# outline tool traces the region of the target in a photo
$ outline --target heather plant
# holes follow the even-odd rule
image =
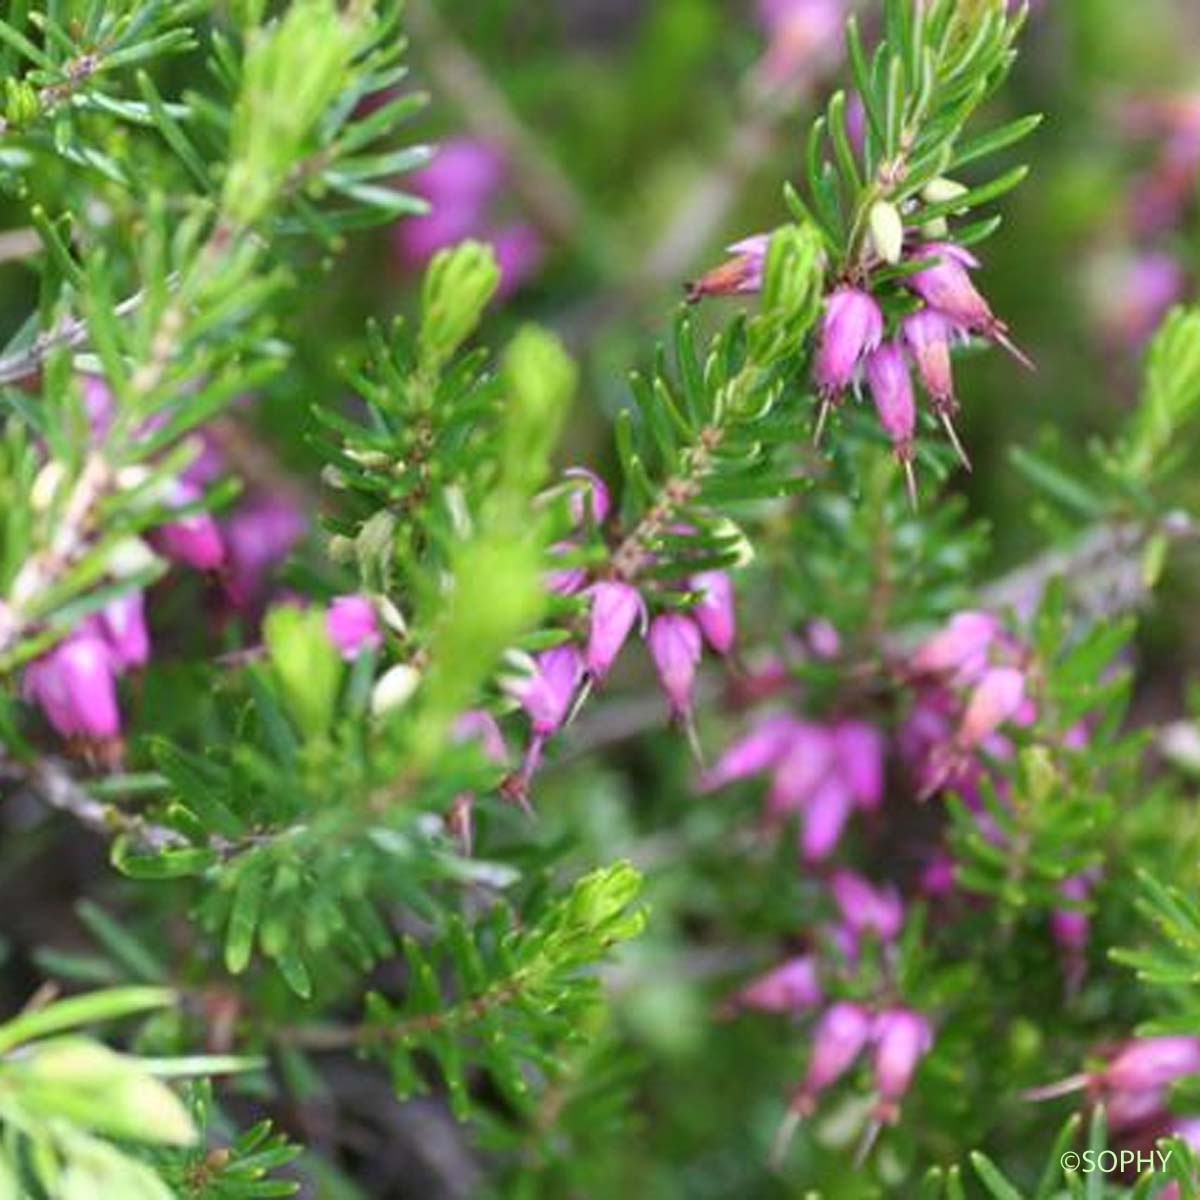
[[[665,0],[644,16],[646,65],[630,65],[630,108],[560,105],[561,146],[538,138],[524,68],[549,100],[591,87],[533,61],[575,35],[540,12],[368,1],[55,3],[11,5],[0,21],[0,171],[13,276],[0,369],[0,772],[5,939],[0,1057],[0,1196],[43,1198],[469,1196],[1183,1197],[1200,1194],[1200,918],[1194,790],[1200,747],[1191,682],[1200,311],[1185,304],[1199,157],[1194,95],[1122,95],[1120,135],[1152,139],[1079,286],[1103,293],[1087,337],[1035,315],[1047,283],[1023,246],[1019,195],[1068,188],[1038,144],[1066,97],[1013,71],[1027,39],[1042,46],[1061,20],[1102,60],[1106,13],[990,0],[773,0],[731,17],[704,0]],[[724,96],[733,147],[652,250],[592,159],[664,135],[704,42],[716,53],[731,20],[739,85]],[[1097,395],[1111,383],[1124,402],[1082,422],[1056,388]],[[535,48],[517,64],[494,48],[520,25]],[[1026,149],[1050,177],[1024,189]]]

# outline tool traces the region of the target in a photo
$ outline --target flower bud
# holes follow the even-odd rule
[[[753,980],[731,998],[730,1007],[740,1007],[775,1013],[790,1013],[814,1007],[821,1002],[823,995],[818,979],[816,961],[812,955],[802,955],[790,959]]]
[[[62,462],[57,459],[50,459],[37,473],[29,490],[29,500],[31,508],[37,513],[45,513],[51,508],[66,477],[66,470]]]
[[[922,189],[921,196],[928,204],[939,204],[956,200],[965,195],[969,190],[966,186],[954,180],[944,177],[937,177],[926,184]]]
[[[1132,1041],[1111,1061],[1100,1077],[1103,1084],[1116,1091],[1139,1092],[1163,1086],[1183,1077],[1200,1073],[1200,1038],[1180,1035],[1143,1038]]]
[[[81,633],[67,638],[29,666],[26,671],[24,684],[27,695],[37,702],[56,731],[65,738],[78,737],[97,740],[115,739],[120,734],[120,718],[116,695],[114,664],[111,650],[101,637],[90,633]]]
[[[849,386],[862,359],[879,345],[883,335],[884,323],[882,311],[871,294],[858,288],[843,286],[832,292],[827,299],[821,325],[820,338],[814,368],[814,379],[822,399],[833,399]]]
[[[770,242],[771,234],[758,234],[743,239],[726,247],[731,257],[705,274],[698,280],[688,285],[687,295],[688,301],[695,302],[707,295],[745,294],[758,292],[762,287],[766,257]]]
[[[800,847],[806,862],[819,862],[828,858],[836,847],[852,808],[851,794],[844,781],[838,775],[828,775],[814,793],[804,811]]]
[[[410,664],[400,663],[389,668],[374,684],[370,699],[370,710],[373,716],[381,717],[398,710],[406,705],[416,691],[421,681],[420,672]]]
[[[588,469],[581,467],[571,467],[563,473],[570,482],[570,513],[576,525],[583,525],[589,519],[597,525],[603,524],[611,508],[610,494],[604,480]]]
[[[111,601],[101,609],[98,615],[99,630],[107,643],[111,652],[115,669],[121,671],[145,665],[150,656],[150,641],[144,613],[144,593],[136,588]]]
[[[115,579],[122,580],[145,574],[153,569],[161,562],[143,539],[131,536],[120,539],[111,547],[106,564],[108,571]]]
[[[1000,632],[1000,622],[993,614],[974,610],[967,610],[955,614],[944,628],[935,633],[920,644],[909,660],[910,669],[921,674],[937,674],[953,676],[962,681],[972,681],[981,675],[987,664],[987,654]]]
[[[894,265],[899,262],[902,254],[904,235],[903,221],[895,205],[885,200],[879,200],[873,204],[869,212],[868,219],[871,242],[877,254],[885,263]]]
[[[355,594],[338,596],[330,603],[325,615],[326,632],[345,660],[352,661],[363,651],[376,649],[382,644],[383,638],[374,606],[366,596]]]
[[[793,1106],[800,1111],[811,1110],[812,1102],[818,1094],[842,1076],[850,1067],[866,1044],[871,1031],[871,1018],[861,1006],[848,1001],[841,1001],[832,1005],[822,1014],[813,1031],[812,1050],[806,1077]]]
[[[868,880],[852,871],[842,869],[834,872],[830,880],[830,889],[846,923],[855,933],[874,932],[881,940],[892,941],[898,934],[903,924],[904,908],[898,892],[893,886],[876,888]]]
[[[650,626],[647,642],[662,688],[668,699],[674,716],[686,715],[690,710],[696,669],[702,654],[701,630],[691,618],[678,613],[668,613],[656,617]]]
[[[882,426],[900,455],[910,456],[916,420],[915,402],[908,367],[898,343],[890,342],[881,346],[867,358],[865,368],[873,399]]]
[[[638,590],[629,584],[618,581],[607,581],[596,584],[590,591],[592,603],[589,636],[586,657],[587,668],[596,679],[602,679],[608,672],[624,644],[635,623],[640,619],[644,629],[647,618],[645,604]]]
[[[970,695],[956,738],[960,747],[968,749],[978,745],[998,729],[1000,725],[1016,716],[1022,708],[1025,698],[1025,676],[1019,669],[1008,667],[996,667],[986,671]]]
[[[504,685],[509,694],[516,698],[530,717],[535,735],[544,737],[557,731],[567,716],[584,672],[584,659],[576,646],[566,643],[543,652],[533,661],[533,670],[528,674],[506,680]]]
[[[896,1104],[908,1090],[917,1064],[933,1043],[932,1029],[928,1021],[918,1013],[903,1007],[884,1011],[877,1016],[872,1031],[872,1037],[875,1042],[874,1069],[876,1084],[881,1100],[879,1114],[882,1120],[894,1121],[897,1115]]]
[[[691,578],[689,585],[691,589],[699,593],[701,597],[691,610],[691,616],[699,626],[706,641],[716,653],[724,655],[731,651],[736,636],[736,618],[732,582],[727,572],[716,570],[699,573]]]
[[[178,519],[168,521],[148,534],[153,547],[168,558],[198,570],[209,571],[217,570],[224,564],[226,556],[224,541],[213,517],[208,512],[196,512]],[[168,503],[173,507],[182,507],[199,500],[201,493],[195,486],[181,481],[174,481],[171,486]]]
[[[857,804],[864,809],[876,809],[883,798],[885,741],[878,729],[863,721],[844,721],[833,727],[833,734],[837,767]]]
[[[774,715],[761,722],[740,739],[731,744],[713,767],[704,774],[701,783],[702,790],[711,791],[738,779],[749,777],[775,764],[786,753],[796,726],[795,720],[790,715]]]

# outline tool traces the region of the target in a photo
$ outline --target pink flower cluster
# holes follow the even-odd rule
[[[902,1006],[890,1006],[874,1011],[853,1001],[837,1001],[824,1010],[814,1025],[811,1052],[806,1073],[791,1102],[790,1113],[800,1117],[811,1115],[821,1094],[850,1070],[864,1050],[870,1049],[876,1100],[873,1111],[875,1121],[892,1124],[898,1119],[900,1103],[910,1086],[920,1061],[933,1045],[933,1028],[921,1013]]]
[[[859,720],[841,720],[825,725],[782,714],[767,717],[742,738],[731,745],[701,780],[702,789],[709,792],[736,780],[767,772],[771,778],[764,809],[767,824],[777,826],[793,815],[799,818],[801,856],[810,863],[825,860],[832,854],[851,814],[856,810],[871,811],[879,809],[883,796],[885,741],[877,728]]]
[[[1200,1116],[1176,1116],[1168,1109],[1169,1089],[1174,1083],[1200,1075],[1200,1038],[1188,1035],[1168,1035],[1130,1039],[1104,1054],[1103,1066],[1024,1093],[1027,1100],[1043,1101],[1083,1090],[1091,1104],[1104,1104],[1110,1135],[1122,1144],[1152,1146],[1158,1138],[1176,1132],[1194,1145],[1200,1145]]]
[[[38,705],[55,731],[78,749],[108,764],[120,760],[121,715],[117,697],[117,679],[149,662],[151,648],[142,590],[128,591],[87,618],[26,669],[23,684],[25,698]],[[252,495],[221,524],[208,512],[183,513],[149,531],[147,541],[162,558],[219,577],[229,602],[247,611],[259,600],[267,574],[302,534],[305,524],[297,507],[278,496]],[[225,468],[224,457],[212,436],[200,431],[200,451],[158,499],[169,509],[184,509],[200,500],[204,490]],[[113,399],[106,384],[95,376],[80,379],[82,400],[93,438],[99,443],[107,433],[113,420]],[[151,421],[147,433],[162,423]]]
[[[906,913],[901,891],[893,881],[873,882],[851,870],[826,865],[839,849],[855,811],[871,817],[863,832],[875,836],[887,818],[884,804],[887,779],[907,776],[912,797],[926,799],[940,792],[960,795],[990,841],[1002,836],[983,801],[985,782],[1003,800],[1005,781],[994,766],[1013,755],[1011,731],[1033,720],[1036,711],[1030,695],[1031,654],[990,612],[963,611],[890,664],[899,712],[892,734],[885,734],[883,720],[844,713],[823,722],[774,711],[756,720],[700,778],[706,792],[742,779],[766,775],[765,825],[770,832],[797,821],[800,861],[821,870],[835,920],[815,923],[805,941],[813,948],[792,955],[733,994],[725,1007],[793,1014],[818,1011],[830,995],[853,990],[864,938],[880,946],[885,981]],[[928,1018],[907,1009],[894,1026],[868,1014],[896,1010],[892,983],[885,982],[871,1005],[835,1001],[812,1028],[812,1067],[793,1104],[793,1118],[810,1112],[818,1094],[847,1070],[868,1043],[876,1037],[877,1119],[888,1122],[932,1036]],[[1085,906],[1097,873],[1090,871],[1063,880],[1060,905],[1050,914],[1050,931],[1063,956],[1068,987],[1077,987],[1084,969],[1089,925]],[[944,851],[930,853],[926,842],[924,866],[906,873],[911,887],[929,897],[944,898],[957,889],[954,860]],[[835,661],[841,652],[839,635],[826,623],[814,623],[803,644],[805,655],[822,662]],[[772,697],[790,685],[787,670],[770,672]]]
[[[737,632],[732,583],[723,571],[703,571],[669,586],[656,585],[651,591],[618,576],[609,568],[594,574],[583,568],[573,567],[551,571],[546,584],[560,596],[578,595],[588,603],[586,633],[535,655],[523,673],[505,679],[505,690],[518,701],[530,719],[531,737],[520,772],[510,781],[510,791],[521,800],[540,761],[546,740],[563,727],[584,691],[603,681],[635,629],[641,633],[673,718],[690,725],[695,680],[705,644],[721,656],[731,653]],[[611,505],[607,485],[592,472],[577,467],[565,473],[576,534],[552,549],[562,556],[574,550],[586,529],[597,530],[607,521]],[[664,610],[652,616],[648,599],[663,605]]]
[[[850,281],[838,283],[826,297],[812,369],[820,406],[816,436],[819,441],[830,410],[841,402],[848,390],[858,391],[865,378],[881,425],[905,471],[910,491],[915,496],[913,464],[918,409],[910,371],[914,368],[936,415],[965,465],[970,465],[952,421],[959,408],[955,396],[951,360],[952,344],[978,336],[1001,345],[1028,367],[1029,361],[1009,339],[1007,328],[972,282],[970,272],[981,265],[974,255],[951,241],[915,241],[907,248],[906,261],[917,268],[902,278],[903,285],[923,306],[901,319],[889,335],[883,310],[869,287]],[[760,290],[770,235],[754,235],[728,247],[733,256],[688,286],[692,301],[711,295],[754,293]]]
[[[488,143],[470,138],[458,138],[443,142],[431,164],[408,177],[405,185],[428,202],[431,210],[424,216],[407,217],[395,224],[392,236],[395,251],[401,262],[413,270],[421,270],[438,251],[470,237],[491,243],[501,272],[500,296],[509,295],[534,276],[544,259],[544,247],[535,227],[520,221],[505,221],[497,218],[497,210],[508,183],[509,168],[500,152]]]
[[[1013,747],[1000,728],[1011,722],[1028,725],[1036,714],[1026,688],[1027,652],[1020,642],[1005,631],[996,616],[982,611],[965,611],[955,615],[946,626],[921,643],[903,665],[916,698],[898,734],[898,746],[913,775],[922,798],[947,789],[962,795],[977,811],[982,805],[979,787],[988,759],[1007,759]]]

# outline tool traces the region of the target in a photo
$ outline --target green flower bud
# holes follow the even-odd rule
[[[326,734],[332,722],[343,670],[341,657],[326,632],[324,614],[319,610],[303,610],[290,606],[280,606],[268,613],[263,625],[263,636],[285,709],[305,736],[316,737]]]
[[[7,123],[11,126],[18,127],[29,123],[36,119],[40,110],[37,93],[29,83],[9,77],[5,81],[5,99],[4,116]]]
[[[422,312],[419,339],[421,363],[426,370],[434,372],[440,369],[475,330],[499,283],[500,273],[491,246],[478,242],[468,241],[437,253],[426,272],[422,290]]]

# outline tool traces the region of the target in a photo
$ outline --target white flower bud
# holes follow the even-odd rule
[[[902,253],[904,232],[902,218],[896,206],[888,201],[881,200],[873,204],[869,213],[869,226],[872,245],[880,258],[889,265],[899,262]]]
[[[50,509],[65,478],[66,473],[63,464],[57,460],[51,460],[44,465],[35,478],[30,493],[30,503],[35,512],[43,513]]]
[[[957,181],[944,177],[938,177],[926,184],[922,190],[921,196],[928,204],[936,204],[954,201],[967,193],[969,189]]]
[[[408,664],[397,664],[384,673],[376,682],[372,690],[370,705],[372,715],[379,717],[397,710],[405,705],[413,695],[419,685],[421,677],[417,669]]]
[[[377,606],[379,614],[386,625],[401,637],[407,636],[408,630],[407,624],[402,612],[396,604],[386,596],[377,598]]]
[[[125,579],[139,575],[153,569],[160,561],[144,540],[131,536],[120,540],[111,549],[108,560],[108,571],[117,580]]]

